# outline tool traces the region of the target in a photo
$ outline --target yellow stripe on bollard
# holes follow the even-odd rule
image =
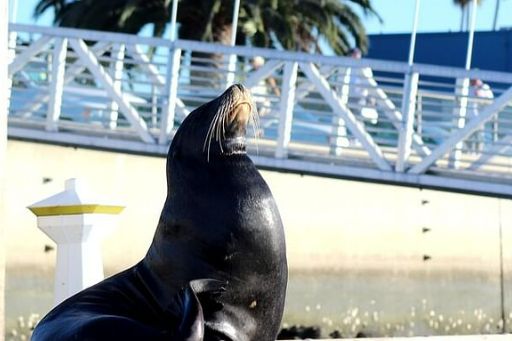
[[[124,206],[104,205],[99,205],[92,204],[88,205],[76,205],[58,206],[36,207],[28,207],[36,216],[50,216],[65,215],[88,214],[119,214],[124,208]]]

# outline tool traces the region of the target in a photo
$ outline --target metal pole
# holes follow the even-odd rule
[[[5,336],[5,295],[5,254],[4,221],[2,212],[6,209],[5,205],[4,194],[6,161],[7,127],[8,96],[0,96],[0,165],[2,165],[0,168],[0,341],[3,341]],[[0,1],[0,60],[7,61],[8,53],[8,31],[9,5],[8,1]],[[9,92],[10,85],[8,81],[7,66],[5,63],[0,70],[0,83],[3,88],[4,94]]]
[[[474,35],[476,20],[477,4],[477,0],[472,0],[472,2],[470,14],[470,20],[468,44],[467,50],[466,61],[465,66],[466,70],[469,70],[471,66],[472,54],[473,47]]]
[[[498,17],[501,1],[502,0],[496,0],[495,12],[494,16],[493,25],[493,30],[496,31],[497,29],[497,25]]]
[[[404,84],[402,106],[402,112],[403,120],[399,134],[398,149],[398,155],[395,167],[396,172],[403,172],[404,170],[411,151],[412,142],[412,138],[414,131],[414,118],[419,77],[419,73],[413,73],[412,68],[414,57],[416,39],[419,16],[420,0],[416,0],[415,5],[415,11],[408,58],[408,69],[404,79]]]
[[[230,44],[231,46],[235,46],[236,40],[237,30],[238,20],[239,14],[240,0],[235,0],[234,2],[233,15],[232,24],[232,28]]]
[[[502,329],[501,331],[504,335],[507,331],[506,309],[505,306],[505,287],[504,270],[503,247],[503,239],[502,216],[502,207],[501,205],[502,199],[498,199],[498,211],[499,211],[498,215],[499,219],[499,248],[500,280],[500,299],[501,311]]]
[[[177,34],[176,30],[177,30],[176,24],[177,18],[177,12],[178,0],[172,0],[171,22],[170,31],[170,40],[172,41],[176,40]]]
[[[459,30],[461,33],[464,29],[465,17],[465,11],[464,7],[460,7],[461,11],[460,28]]]
[[[240,0],[234,0],[233,12],[232,27],[230,43],[230,46],[235,46],[236,40],[238,20],[239,14]],[[226,88],[233,84],[235,78],[236,60],[236,55],[232,53],[229,57],[228,66],[228,73],[226,79]]]
[[[466,121],[468,103],[469,89],[470,82],[469,78],[457,79],[456,86],[456,95],[459,103],[458,108],[455,108],[456,125],[460,129],[464,128]],[[471,8],[468,7],[469,18],[468,23],[469,33],[465,67],[466,71],[471,68],[472,54],[474,38],[474,33],[476,21],[477,0],[472,0]],[[449,166],[458,169],[460,166],[460,158],[462,154],[463,143],[460,142],[456,144],[454,151],[449,154]]]
[[[14,23],[15,23],[17,18],[18,2],[17,0],[11,0],[9,22]]]
[[[413,63],[415,51],[415,47],[416,41],[417,31],[419,16],[420,0],[416,0],[415,5],[415,13],[414,17],[413,28],[411,34],[410,46],[409,51],[408,64],[410,67]]]
[[[17,38],[17,31],[13,31],[8,33],[8,43],[9,47],[8,58],[8,63],[11,63],[15,55],[16,42]],[[11,9],[9,13],[9,22],[14,23],[16,23],[17,16],[18,4],[17,0],[11,0]],[[7,93],[8,93],[10,97],[10,80],[8,89],[9,88]]]
[[[297,62],[287,62],[284,67],[284,71],[282,89],[282,93],[280,105],[280,115],[278,131],[277,144],[275,151],[275,157],[279,159],[283,159],[287,157],[288,153],[288,146],[291,138],[291,134],[293,115],[293,111],[295,96],[297,76],[298,64]]]

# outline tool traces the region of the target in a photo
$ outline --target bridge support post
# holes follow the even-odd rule
[[[16,56],[17,35],[16,31],[13,30],[8,32],[8,40],[7,57],[8,65],[10,65],[14,60]],[[9,99],[7,103],[7,116],[10,112],[10,102],[13,75],[9,75],[7,79],[7,84],[6,82],[7,87],[6,92],[7,90],[6,97]],[[12,13],[13,18],[10,20],[14,20],[16,15],[16,8],[13,8]]]
[[[5,95],[0,97],[0,165],[2,165],[0,168],[0,211],[3,211],[6,200],[5,192],[6,174],[7,128],[7,118],[10,99],[10,95]],[[5,222],[4,217],[0,214],[0,341],[5,341],[5,250]],[[10,64],[12,59],[8,58],[9,54],[7,37],[8,35],[9,1],[0,2],[0,57],[3,61],[7,59]],[[10,89],[12,82],[12,76],[8,77],[8,71],[6,67],[2,66],[0,70],[0,83],[3,88],[2,90],[10,94]]]
[[[112,49],[112,56],[115,60],[111,65],[111,69],[114,89],[120,92],[122,84],[122,76],[124,64],[125,48],[125,44],[115,44]],[[110,129],[114,129],[117,127],[117,123],[119,112],[119,106],[115,101],[111,101],[109,106],[108,117],[108,124]]]
[[[167,66],[167,70],[164,93],[166,97],[162,111],[161,124],[160,129],[159,144],[165,144],[168,142],[170,134],[174,125],[174,121],[177,98],[178,83],[180,63],[181,54],[182,50],[173,46],[170,52]]]
[[[288,146],[291,138],[291,133],[295,95],[297,75],[298,66],[298,62],[290,62],[284,64],[284,74],[281,94],[280,113],[278,136],[277,144],[275,154],[276,158],[286,158]]]
[[[456,100],[458,105],[454,109],[455,125],[459,130],[465,127],[467,113],[469,90],[469,78],[463,78],[461,79],[457,79],[456,84]],[[449,156],[449,167],[457,169],[460,167],[460,161],[463,145],[463,141],[456,144],[454,149]]]
[[[67,48],[67,38],[56,38],[53,53],[50,88],[50,100],[48,108],[46,123],[46,131],[57,131],[58,127],[57,122],[60,116],[61,112],[62,97],[63,91],[66,60]]]
[[[395,169],[398,172],[404,172],[405,166],[411,152],[412,141],[414,130],[414,117],[416,105],[416,100],[418,88],[419,74],[416,72],[409,71],[406,75],[404,81],[404,90],[401,110],[403,114],[399,134],[398,154]]]
[[[333,115],[332,122],[332,134],[329,140],[330,147],[330,154],[338,156],[342,154],[342,149],[349,146],[349,142],[347,136],[347,131],[344,119],[337,115]],[[338,75],[338,80],[342,82],[342,84],[339,90],[340,94],[340,102],[346,105],[348,104],[353,67],[348,67],[340,72]]]

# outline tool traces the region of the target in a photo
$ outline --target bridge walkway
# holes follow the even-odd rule
[[[297,172],[507,197],[512,197],[512,75],[507,73],[416,64],[411,67],[404,63],[280,51],[247,47],[233,47],[193,41],[178,41],[102,32],[10,24],[10,49],[9,74],[11,81],[8,135],[13,138],[140,153],[164,155],[175,131],[187,114],[197,106],[219,95],[230,83],[239,82],[251,89],[260,114],[259,119],[248,131],[249,151],[260,167]],[[492,96],[479,96],[471,87],[471,79],[480,79],[491,87]]]

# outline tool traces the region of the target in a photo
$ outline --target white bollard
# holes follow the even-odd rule
[[[115,229],[117,222],[117,215],[125,208],[122,206],[102,203],[99,199],[90,195],[84,185],[76,179],[67,179],[64,191],[36,203],[28,207],[37,217],[37,226],[57,244],[57,259],[55,273],[54,301],[56,305],[78,292],[101,281],[104,277],[101,250],[101,240]]]

